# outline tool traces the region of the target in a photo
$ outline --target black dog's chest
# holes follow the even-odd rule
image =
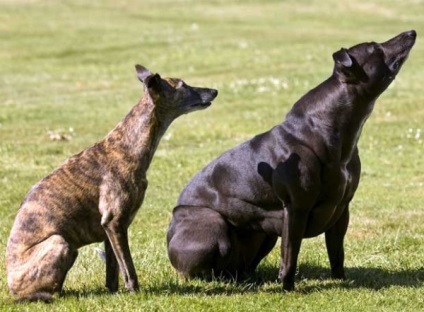
[[[353,195],[353,185],[352,172],[342,166],[338,169],[333,169],[323,174],[323,182],[320,195],[317,201],[309,213],[307,226],[304,237],[314,237],[324,232],[329,228],[333,226],[335,222],[339,219]]]
[[[351,173],[347,170],[345,166],[338,166],[336,167],[327,167],[323,170],[322,179],[322,183],[320,201],[323,201],[329,204],[336,204],[340,202],[344,198],[347,187],[350,182],[351,178]]]

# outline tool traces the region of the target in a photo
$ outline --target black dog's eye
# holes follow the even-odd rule
[[[392,65],[392,68],[393,70],[397,70],[399,68],[400,64],[400,63],[401,62],[397,61]]]

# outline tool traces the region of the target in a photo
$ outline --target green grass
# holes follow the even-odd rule
[[[410,0],[372,1],[362,0],[351,2],[334,0],[242,1],[148,0],[142,1],[0,1],[0,252],[3,263],[7,238],[19,204],[31,186],[70,156],[100,139],[120,120],[141,95],[143,89],[135,77],[134,64],[139,63],[165,76],[182,77],[187,83],[219,88],[220,94],[211,108],[182,117],[171,126],[160,145],[149,172],[149,187],[145,201],[130,229],[130,243],[141,286],[140,294],[130,295],[122,287],[118,295],[109,295],[104,288],[104,268],[92,245],[83,248],[65,283],[65,296],[48,305],[38,303],[13,305],[7,289],[4,265],[0,265],[0,310],[75,311],[375,311],[418,311],[424,307],[424,157],[424,94],[423,90],[424,54],[424,9],[422,1]],[[347,281],[331,281],[323,236],[303,241],[295,292],[285,295],[276,279],[279,260],[278,247],[267,257],[250,280],[240,284],[222,282],[184,281],[178,277],[167,259],[165,234],[178,194],[193,174],[225,150],[280,122],[295,100],[330,75],[332,68],[331,54],[342,46],[347,47],[363,41],[383,41],[409,28],[418,30],[418,41],[398,78],[379,100],[363,132],[360,144],[363,167],[361,184],[351,207],[351,221],[346,240]],[[72,134],[72,141],[50,141],[47,131],[59,131]]]

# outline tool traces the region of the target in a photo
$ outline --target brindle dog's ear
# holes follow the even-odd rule
[[[143,66],[138,64],[134,66],[137,72],[137,76],[140,81],[144,83],[149,76],[153,75],[152,72]]]
[[[157,91],[160,89],[161,83],[160,84],[161,78],[159,74],[154,74],[149,70],[143,66],[137,64],[135,67],[137,72],[137,76],[140,81],[144,84],[146,88],[151,89]]]
[[[333,54],[333,60],[334,60],[336,64],[340,64],[344,66],[345,67],[351,67],[353,64],[352,58],[351,58],[346,49],[342,48],[342,49],[338,51]]]

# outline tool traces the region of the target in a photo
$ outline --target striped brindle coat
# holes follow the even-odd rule
[[[136,273],[129,247],[127,230],[143,200],[147,186],[146,173],[161,137],[174,119],[183,114],[208,107],[217,94],[215,89],[189,87],[180,79],[164,79],[137,64],[136,68],[138,77],[145,87],[144,95],[140,101],[110,133],[102,140],[65,161],[61,166],[33,186],[23,201],[17,215],[8,241],[6,254],[7,282],[13,296],[19,300],[50,300],[54,292],[61,292],[66,275],[76,259],[80,247],[91,243],[105,241],[106,272],[106,286],[112,293],[118,289],[119,267],[122,273],[128,291],[136,291],[139,287]]]

